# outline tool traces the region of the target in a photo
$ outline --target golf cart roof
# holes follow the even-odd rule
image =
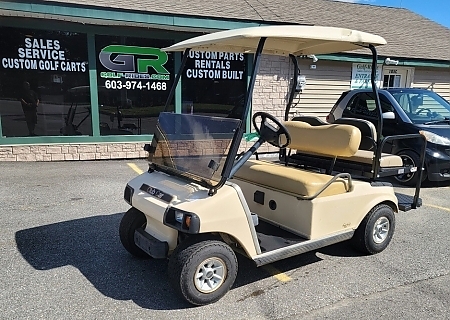
[[[251,27],[217,32],[196,37],[177,43],[162,50],[167,51],[183,51],[189,48],[196,51],[211,51],[245,53],[255,53],[260,38],[267,38],[262,53],[265,54],[286,56],[290,54],[295,55],[322,54],[355,50],[370,44],[375,46],[386,44],[384,38],[372,34],[349,29],[332,27],[292,25],[285,25],[281,26],[271,26]]]

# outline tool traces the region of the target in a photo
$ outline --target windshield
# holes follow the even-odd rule
[[[434,124],[448,124],[450,117],[450,103],[433,91],[425,90],[414,90],[404,91],[400,90],[391,92],[392,95],[410,119],[412,123],[419,124],[423,124],[427,123]]]
[[[218,183],[220,180],[224,164],[229,152],[230,147],[235,133],[241,122],[237,119],[205,116],[189,114],[178,114],[162,112],[159,116],[154,137],[152,143],[152,149],[150,153],[149,160],[160,169],[172,173],[179,174],[194,180],[206,186],[212,186]]]

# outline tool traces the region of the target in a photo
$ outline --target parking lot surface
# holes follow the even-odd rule
[[[450,191],[449,184],[438,187],[424,187],[421,193],[424,205],[419,209],[398,213],[395,234],[390,246],[380,254],[362,257],[346,243],[342,243],[281,261],[264,268],[256,268],[252,262],[239,256],[239,270],[236,282],[230,292],[217,303],[202,307],[192,307],[174,294],[167,280],[167,262],[160,260],[138,260],[127,253],[120,243],[118,229],[121,217],[129,207],[122,199],[124,187],[129,180],[148,167],[146,161],[138,160],[131,167],[128,161],[64,162],[46,163],[0,163],[0,319],[347,319],[450,319]],[[413,194],[413,189],[396,187],[396,191]]]

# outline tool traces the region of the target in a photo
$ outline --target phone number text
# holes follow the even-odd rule
[[[105,88],[108,89],[119,90],[123,89],[132,90],[149,90],[162,91],[167,90],[167,83],[165,82],[138,81],[134,81],[130,80],[131,81],[111,80],[105,80]]]

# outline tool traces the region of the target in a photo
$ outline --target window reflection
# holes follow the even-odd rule
[[[92,135],[92,127],[90,117],[90,101],[89,90],[85,91],[80,95],[76,88],[89,86],[87,59],[87,38],[86,34],[54,30],[53,31],[4,27],[0,27],[0,112],[3,136],[10,137],[73,135]]]
[[[243,111],[247,78],[246,69],[246,60],[244,54],[236,53],[212,52],[205,52],[191,51],[189,55],[183,75],[182,82],[182,94],[183,100],[182,109],[182,113],[200,114],[233,118],[240,118]]]
[[[173,81],[173,55],[159,50],[159,48],[170,46],[173,41],[141,38],[96,35],[98,94],[100,118],[100,131],[101,135],[153,134],[158,116],[163,109]],[[174,111],[173,104],[169,111]]]

